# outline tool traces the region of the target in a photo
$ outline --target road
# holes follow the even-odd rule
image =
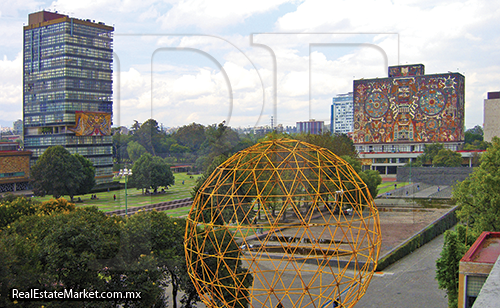
[[[435,262],[441,252],[445,236],[441,235],[438,237],[404,258],[393,264],[384,270],[382,274],[378,274],[373,277],[366,294],[355,306],[355,308],[375,308],[388,307],[395,308],[399,307],[404,308],[447,308],[447,300],[445,291],[438,289],[438,284],[435,278]]]

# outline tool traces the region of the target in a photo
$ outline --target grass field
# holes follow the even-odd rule
[[[192,179],[187,173],[175,173],[175,184],[168,189],[165,194],[149,195],[143,195],[140,189],[131,188],[127,190],[127,207],[141,206],[169,201],[187,198],[191,197],[191,193],[192,189],[196,183],[196,179],[201,175],[194,175]],[[76,202],[76,206],[97,206],[102,210],[106,212],[121,209],[125,209],[125,190],[123,189],[118,191],[102,192],[96,194],[98,199],[91,199],[91,194],[75,196],[74,201],[80,198],[83,202]],[[409,184],[408,182],[386,182],[378,185],[379,195],[394,190],[394,183],[399,188],[403,187]],[[189,213],[190,207],[184,207],[166,211],[168,215],[174,217],[184,217]],[[36,197],[36,200],[43,201],[49,200],[51,196]],[[69,200],[69,195],[63,197]],[[116,195],[116,201],[114,201],[114,195]]]
[[[201,175],[194,175],[193,178],[185,173],[174,173],[175,181],[175,185],[169,187],[165,194],[149,195],[143,195],[142,190],[133,188],[127,189],[127,206],[130,207],[141,206],[163,202],[187,198],[191,197],[191,192],[196,182],[196,179]],[[75,196],[74,201],[78,200],[79,197],[82,202],[76,202],[76,206],[97,206],[104,212],[121,209],[125,209],[125,189],[117,191],[101,192],[96,194],[98,199],[91,199],[91,194]],[[180,216],[187,215],[189,208],[179,208],[167,212],[172,212],[172,216]],[[37,200],[42,201],[50,200],[51,196],[47,196],[43,197],[36,197]],[[62,196],[69,200],[69,196]],[[114,199],[114,195],[116,195],[116,202]]]
[[[400,188],[405,186],[409,184],[409,182],[387,182],[380,184],[378,187],[378,194],[383,194],[390,191],[394,190],[394,185],[397,184],[397,188]]]

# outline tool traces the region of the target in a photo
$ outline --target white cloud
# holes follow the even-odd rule
[[[389,64],[421,63],[426,66],[426,73],[440,73],[450,71],[461,71],[466,77],[466,126],[482,125],[482,105],[486,92],[499,90],[498,85],[500,66],[495,60],[500,57],[498,23],[500,19],[500,3],[483,0],[446,1],[415,0],[402,2],[385,0],[338,1],[318,0],[293,1],[277,0],[245,2],[237,1],[168,0],[164,1],[105,0],[73,1],[68,0],[0,2],[0,34],[3,39],[0,43],[0,106],[3,114],[17,118],[21,115],[22,89],[22,24],[27,22],[27,14],[43,8],[52,8],[79,18],[96,20],[115,25],[115,53],[120,56],[121,68],[120,78],[115,78],[115,106],[115,115],[129,126],[134,118],[142,122],[153,115],[161,118],[157,120],[167,126],[182,125],[192,121],[199,121],[207,124],[219,122],[227,117],[230,107],[228,87],[222,68],[227,75],[233,90],[232,125],[254,125],[264,109],[260,124],[268,124],[273,110],[274,67],[272,53],[261,46],[250,44],[251,29],[261,29],[256,32],[341,33],[330,38],[335,44],[328,47],[309,46],[307,42],[313,35],[281,35],[272,37],[273,50],[277,56],[278,120],[287,125],[312,117],[320,119],[328,118],[332,96],[352,90],[352,79],[386,77],[387,72],[382,51],[387,52]],[[153,53],[162,47],[183,47],[201,50],[198,55]],[[158,36],[146,35],[134,37],[119,35],[134,33],[159,34],[165,32],[175,34],[188,32],[207,36]],[[263,21],[267,28],[251,23]],[[151,89],[151,70],[155,73]],[[366,42],[366,45],[341,45]]]
[[[289,1],[283,0],[267,0],[245,1],[221,0],[215,1],[193,0],[182,0],[175,3],[172,9],[170,10],[160,18],[162,24],[162,28],[166,30],[172,30],[184,27],[191,26],[203,32],[216,30],[220,28],[242,23],[249,17],[253,15],[263,13],[278,8],[278,6]]]
[[[10,60],[4,55],[2,60],[0,60],[0,108],[1,112],[0,119],[7,120],[17,119],[22,117],[22,69],[22,57],[19,53],[14,60]]]

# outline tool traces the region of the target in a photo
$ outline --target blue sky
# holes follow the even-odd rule
[[[22,116],[22,29],[29,13],[45,9],[78,18],[100,21],[115,27],[114,53],[114,124],[129,126],[136,120],[142,122],[151,117],[169,128],[195,122],[207,125],[225,120],[230,126],[243,127],[269,124],[273,115],[276,124],[290,125],[313,118],[329,122],[331,99],[334,95],[352,91],[352,79],[387,77],[387,65],[423,63],[427,74],[459,72],[466,76],[466,128],[483,124],[483,103],[487,92],[500,90],[500,60],[499,43],[500,3],[484,1],[327,1],[291,1],[277,0],[255,1],[157,1],[153,0],[25,1],[18,3],[0,0],[0,120],[14,121]]]

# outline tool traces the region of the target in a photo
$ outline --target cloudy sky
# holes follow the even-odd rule
[[[461,1],[390,1],[386,0],[366,1],[308,0],[204,1],[200,0],[162,1],[151,0],[21,1],[0,0],[0,120],[13,121],[22,117],[22,32],[30,13],[45,9],[81,19],[90,19],[115,26],[114,47],[114,124],[129,126],[136,120],[142,122],[152,117],[168,128],[195,122],[207,125],[224,121],[235,127],[267,125],[273,121],[287,126],[310,119],[330,121],[331,97],[352,91],[353,79],[387,77],[387,65],[424,64],[426,74],[459,72],[466,77],[466,128],[483,125],[483,103],[487,92],[500,90],[500,2],[483,0]]]

